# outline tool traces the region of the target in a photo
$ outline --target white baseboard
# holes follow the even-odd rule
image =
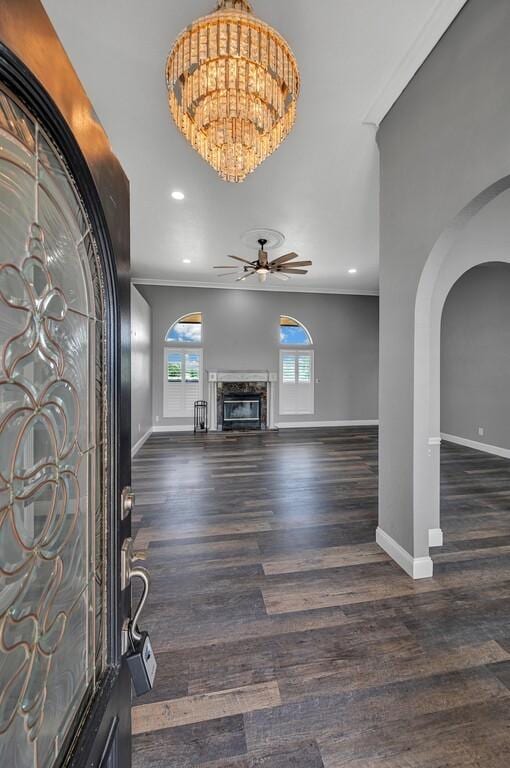
[[[442,433],[441,438],[446,441],[461,445],[467,447],[504,458],[510,458],[510,449],[503,448],[456,436],[444,433]]]
[[[164,426],[166,425],[160,426],[154,426],[152,430],[153,433],[192,432],[194,428],[193,424],[189,425],[184,425]]]
[[[347,420],[325,421],[280,422],[275,425],[280,429],[311,428],[338,427],[376,426],[378,426],[380,421],[370,419],[368,420]]]
[[[433,573],[433,563],[430,557],[413,558],[405,549],[379,527],[376,532],[376,542],[405,572],[415,580],[432,577]]]
[[[153,432],[152,426],[131,448],[131,457],[133,458],[139,451],[143,445]]]
[[[438,528],[436,529],[429,529],[429,547],[443,547],[443,534],[442,529]]]
[[[284,422],[280,422],[276,424],[276,428],[281,429],[312,428],[343,427],[379,426],[379,420],[369,420],[347,420],[325,421]],[[189,432],[193,432],[193,424],[188,425],[177,425],[169,426],[163,425],[153,426],[151,432],[156,433]],[[211,431],[218,431],[216,430],[208,430]]]

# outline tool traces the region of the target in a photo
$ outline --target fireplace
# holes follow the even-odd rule
[[[275,387],[278,380],[277,374],[266,371],[208,371],[209,430],[238,429],[272,430],[275,425]],[[258,418],[255,422],[256,410],[241,414],[251,418],[224,422],[224,400],[239,400],[239,395],[246,396],[241,399],[259,401]],[[255,409],[256,405],[251,404],[250,409]],[[227,418],[234,418],[228,414]]]
[[[260,430],[262,425],[261,412],[261,394],[249,393],[226,392],[223,396],[223,412],[222,416],[223,430],[240,430],[245,429],[256,430]]]

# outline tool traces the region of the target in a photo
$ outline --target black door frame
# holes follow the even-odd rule
[[[82,197],[96,241],[103,271],[106,306],[105,320],[108,329],[109,455],[109,478],[110,488],[107,554],[108,635],[107,668],[93,699],[63,746],[61,764],[75,768],[129,768],[131,764],[131,738],[130,711],[131,683],[126,665],[122,663],[121,635],[123,623],[130,612],[130,590],[120,591],[120,552],[122,543],[131,533],[130,514],[124,521],[120,512],[121,491],[131,483],[130,426],[130,343],[129,220],[129,184],[87,97],[39,0],[6,0],[0,4],[0,80],[37,118],[58,147]]]

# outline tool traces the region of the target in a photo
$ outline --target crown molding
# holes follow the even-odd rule
[[[364,124],[371,125],[378,127],[402,93],[468,0],[439,0],[431,15],[418,36],[382,90],[363,121]]]
[[[266,284],[263,286],[238,286],[234,284],[221,284],[209,282],[181,281],[166,279],[132,277],[130,282],[134,285],[163,286],[172,287],[213,289],[224,290],[233,290],[290,293],[326,294],[341,295],[379,296],[379,291],[332,288],[327,289],[311,288],[303,286],[293,286],[286,289],[281,286],[270,286]]]

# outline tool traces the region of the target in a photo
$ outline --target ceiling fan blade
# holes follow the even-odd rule
[[[239,275],[239,271],[237,270],[235,271],[227,272],[223,272],[218,274],[217,277],[222,277],[226,276]]]
[[[299,267],[310,266],[314,263],[310,260],[306,260],[304,261],[288,263],[286,266],[290,268]]]
[[[298,254],[293,252],[286,254],[272,261],[270,264],[271,267],[276,266],[277,266],[286,262],[290,261],[295,258],[298,258]]]
[[[237,279],[236,281],[242,281],[255,274],[256,274],[255,270],[251,272],[249,272],[247,273]]]
[[[233,269],[233,265],[224,265],[222,266],[214,266],[213,269]],[[240,267],[239,268],[240,270]]]
[[[290,269],[283,269],[279,270],[280,273],[291,274],[300,274],[305,275],[303,274],[308,274],[308,270],[296,269],[292,269],[288,268]]]
[[[232,255],[228,255],[228,258],[234,259],[241,262],[245,264],[247,264],[251,267],[255,266],[253,264],[253,263],[243,258]]]
[[[285,281],[289,280],[290,278],[289,276],[280,272],[272,272],[271,274],[275,277],[280,280]]]

